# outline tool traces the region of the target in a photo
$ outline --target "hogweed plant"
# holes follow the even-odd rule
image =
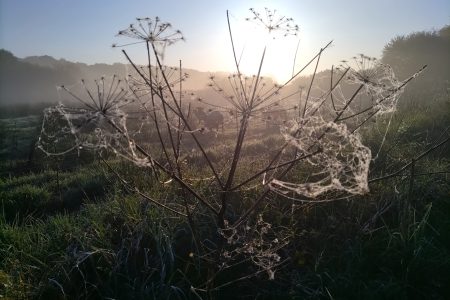
[[[155,199],[122,176],[118,170],[111,169],[126,187],[170,214],[186,219],[191,229],[195,251],[192,257],[207,267],[209,280],[192,288],[196,292],[210,292],[228,284],[214,283],[219,273],[251,261],[258,271],[247,276],[266,272],[271,280],[275,278],[275,270],[287,260],[280,250],[288,244],[293,224],[285,221],[293,219],[295,203],[331,201],[344,197],[368,193],[369,168],[372,157],[370,149],[363,144],[359,130],[369,119],[392,113],[404,88],[421,70],[404,81],[397,79],[389,66],[362,55],[331,70],[329,89],[313,94],[317,70],[322,55],[332,42],[327,43],[322,49],[285,83],[277,84],[261,76],[267,52],[272,49],[265,45],[253,76],[241,73],[241,63],[237,56],[231,21],[227,11],[229,35],[236,71],[221,82],[211,75],[209,85],[222,100],[193,98],[189,92],[183,90],[183,82],[188,79],[180,64],[176,69],[163,64],[165,48],[185,39],[181,32],[159,19],[140,18],[126,29],[119,31],[118,36],[129,39],[123,44],[115,44],[114,47],[124,47],[133,44],[143,44],[147,59],[146,66],[137,65],[123,48],[122,52],[133,70],[123,80],[115,76],[107,83],[104,77],[90,87],[83,81],[80,89],[61,86],[59,91],[77,101],[75,107],[64,104],[46,110],[40,138],[40,148],[49,155],[58,155],[84,148],[94,149],[102,156],[109,151],[141,167],[150,169],[156,181],[175,195]],[[277,11],[266,9],[262,14],[251,8],[248,20],[263,26],[270,38],[297,35],[299,30],[293,19],[279,16]],[[190,110],[199,103],[212,111],[224,113],[224,130],[210,133],[194,117]],[[290,117],[278,123],[279,133],[267,132],[258,120],[276,110],[287,110],[295,107],[297,114],[283,114]],[[309,85],[294,92],[284,91],[310,66],[315,67]],[[249,150],[254,139],[274,136],[277,141],[266,148],[262,146]],[[62,141],[67,148],[56,151],[49,145]],[[206,222],[210,225],[208,237],[199,227]],[[351,86],[352,93],[345,95],[342,85]],[[273,212],[278,212],[282,221],[271,220]]]
[[[39,148],[49,155],[65,154],[73,150],[80,150],[84,148],[91,149],[104,149],[111,148],[113,143],[117,140],[118,134],[117,130],[123,132],[127,132],[126,125],[126,116],[122,108],[135,100],[129,97],[130,93],[124,81],[115,76],[110,80],[106,80],[103,76],[99,81],[95,81],[94,87],[90,86],[82,79],[80,83],[77,87],[73,86],[69,88],[63,85],[58,87],[58,91],[66,93],[79,103],[78,105],[68,106],[62,103],[45,111],[43,124],[39,141]],[[70,146],[62,150],[64,152],[55,152],[54,149],[55,144],[61,144],[64,139],[64,146]],[[78,94],[72,92],[77,88]],[[50,147],[54,150],[49,152]]]

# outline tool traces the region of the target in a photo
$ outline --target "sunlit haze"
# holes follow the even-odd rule
[[[319,69],[327,68],[358,53],[379,57],[385,44],[393,37],[417,31],[438,29],[450,22],[450,2],[445,0],[434,0],[426,1],[408,0],[394,1],[388,0],[363,2],[355,0],[343,1],[299,1],[291,0],[269,1],[179,1],[145,1],[141,0],[121,1],[89,1],[85,0],[71,1],[44,0],[35,1],[0,0],[0,47],[19,57],[46,55],[89,64],[126,62],[120,50],[111,48],[111,44],[127,42],[124,38],[115,36],[119,30],[124,29],[138,17],[160,17],[162,21],[172,23],[173,27],[182,31],[187,41],[178,43],[167,52],[165,64],[176,65],[182,59],[184,67],[205,71],[235,71],[227,24],[226,11],[229,10],[232,29],[236,40],[237,55],[242,55],[242,71],[249,74],[257,73],[259,60],[263,50],[258,34],[253,31],[254,26],[242,26],[243,20],[251,15],[248,9],[252,7],[261,11],[266,7],[276,9],[280,16],[292,17],[300,29],[298,37],[300,41],[295,70],[297,70],[322,47],[333,39],[333,45],[322,58]],[[262,73],[282,81],[291,76],[298,38],[290,37],[269,42],[266,61]],[[126,48],[137,62],[144,63],[145,53],[141,51],[142,44]]]

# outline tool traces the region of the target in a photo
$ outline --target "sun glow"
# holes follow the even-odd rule
[[[248,75],[253,75],[257,74],[262,61],[261,75],[271,77],[279,83],[283,83],[292,77],[295,60],[295,55],[299,39],[298,35],[289,34],[285,36],[285,33],[269,32],[268,28],[247,20],[235,22],[232,27],[240,29],[232,32],[236,50],[236,57],[238,61],[241,72]]]

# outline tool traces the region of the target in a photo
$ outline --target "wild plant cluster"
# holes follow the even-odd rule
[[[314,92],[315,77],[320,60],[331,41],[319,50],[315,56],[285,82],[276,84],[261,75],[270,45],[264,47],[254,75],[242,74],[233,32],[233,25],[227,12],[228,27],[235,71],[222,81],[211,75],[208,86],[217,93],[219,99],[204,99],[183,89],[183,83],[190,78],[180,66],[172,67],[164,65],[165,48],[185,39],[183,34],[158,18],[138,18],[136,23],[118,32],[118,37],[128,39],[125,43],[112,45],[119,48],[142,43],[147,59],[146,65],[139,65],[122,49],[132,71],[124,77],[101,78],[93,83],[81,81],[80,85],[59,87],[61,95],[70,97],[73,103],[62,103],[46,110],[38,147],[49,155],[60,155],[71,151],[94,150],[108,166],[108,154],[113,154],[151,172],[153,185],[172,192],[169,196],[153,197],[122,175],[119,169],[110,168],[126,188],[167,213],[167,217],[181,218],[188,223],[193,242],[191,257],[207,268],[210,280],[192,288],[197,292],[214,290],[214,278],[224,271],[244,262],[252,262],[258,273],[266,272],[270,280],[276,278],[275,271],[284,264],[283,249],[289,243],[296,203],[332,201],[368,193],[368,177],[372,156],[370,149],[363,143],[359,131],[370,120],[378,120],[395,111],[398,99],[409,82],[420,74],[421,70],[404,80],[397,79],[391,67],[361,54],[331,70],[329,90]],[[282,38],[299,34],[299,29],[293,19],[279,16],[277,11],[266,9],[262,14],[251,8],[248,21],[261,25],[270,37]],[[315,69],[307,88],[292,87],[296,79],[310,66]],[[267,148],[261,147],[251,150],[250,140],[257,136],[262,139],[273,136],[278,140]]]

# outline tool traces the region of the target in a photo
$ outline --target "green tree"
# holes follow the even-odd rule
[[[406,36],[398,36],[392,39],[384,48],[382,58],[383,62],[392,66],[399,77],[404,77],[413,72],[425,64],[428,65],[427,73],[435,79],[448,79],[450,74],[450,59],[448,53],[450,53],[450,26],[446,26],[439,31],[425,32],[426,31],[413,33]]]
[[[384,48],[382,56],[382,62],[391,65],[398,78],[404,78],[424,65],[428,66],[423,75],[418,78],[415,82],[408,87],[400,104],[400,109],[409,108],[412,106],[421,106],[436,102],[448,101],[448,92],[450,76],[450,58],[448,54],[450,51],[450,25],[448,25],[437,31],[428,31],[417,32],[404,36],[398,36],[392,39]]]

